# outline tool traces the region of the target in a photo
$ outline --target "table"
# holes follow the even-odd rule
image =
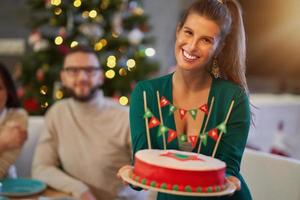
[[[19,197],[9,198],[11,200],[38,200],[45,199],[45,200],[49,198],[50,199],[55,198],[62,198],[64,197],[70,200],[73,199],[75,200],[75,198],[74,198],[69,194],[59,191],[53,189],[48,187],[46,190],[41,193],[35,195],[23,197]],[[41,198],[41,197],[45,197],[46,198]]]

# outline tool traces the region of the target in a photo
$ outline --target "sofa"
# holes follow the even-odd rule
[[[43,129],[44,125],[44,118],[40,116],[30,116],[29,119],[28,134],[28,138],[24,145],[20,155],[17,160],[15,164],[15,165],[17,169],[17,175],[20,177],[24,177],[28,178],[31,177],[31,166],[35,150],[36,145],[38,141],[39,136],[41,133]]]
[[[241,172],[245,179],[250,189],[255,200],[263,200],[267,199],[278,200],[286,199],[293,200],[300,200],[300,161],[294,159],[273,155],[259,151],[246,149],[241,166]],[[29,119],[28,138],[19,157],[16,162],[17,173],[19,177],[31,177],[31,165],[35,149],[39,136],[42,131],[44,125],[44,121],[43,117],[30,117]],[[148,199],[155,199],[155,193],[152,193]]]

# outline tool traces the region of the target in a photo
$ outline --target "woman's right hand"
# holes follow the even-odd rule
[[[19,148],[23,145],[27,138],[27,132],[23,127],[22,129],[21,125],[15,122],[10,122],[6,124],[5,124],[0,134],[0,149],[3,151]]]

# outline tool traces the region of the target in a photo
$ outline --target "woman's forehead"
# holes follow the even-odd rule
[[[202,16],[193,12],[191,12],[187,17],[185,23],[183,24],[183,28],[185,27],[191,29],[196,32],[200,34],[205,35],[212,37],[214,37],[219,36],[220,32],[220,28],[218,24],[214,21],[204,16]]]

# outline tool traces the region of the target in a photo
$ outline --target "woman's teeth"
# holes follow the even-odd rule
[[[184,57],[185,57],[190,60],[196,60],[198,57],[190,54],[184,50],[183,49],[183,53]]]

